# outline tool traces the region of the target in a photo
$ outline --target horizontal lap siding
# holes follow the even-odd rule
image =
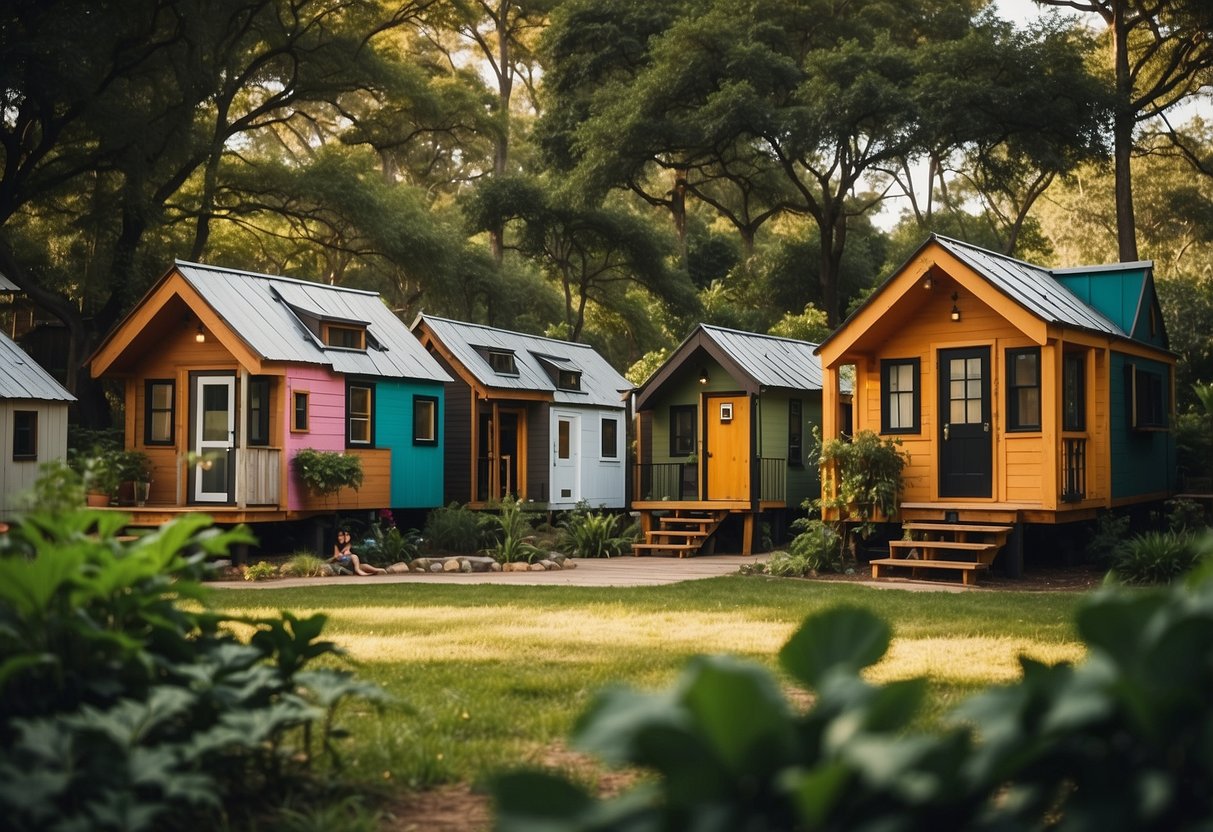
[[[65,459],[68,415],[67,403],[38,400],[11,399],[0,401],[0,519],[4,519],[21,507],[21,500],[33,487],[39,476],[39,468],[48,462]],[[37,413],[36,459],[31,460],[12,460],[14,411],[32,411]]]
[[[1012,434],[1004,437],[1005,449],[1004,455],[1006,476],[1005,497],[1008,501],[1037,502],[1042,498],[1043,478],[1042,439],[1039,433],[1020,436]]]
[[[363,482],[359,489],[343,488],[333,495],[322,496],[312,494],[299,487],[292,496],[296,504],[292,509],[325,511],[346,510],[368,510],[388,508],[390,503],[392,474],[391,470],[392,454],[391,449],[361,449],[346,451],[361,458],[363,473]]]
[[[286,446],[288,461],[302,449],[309,448],[321,451],[345,451],[345,379],[319,367],[292,367],[287,370],[285,403],[288,414],[293,408],[294,393],[300,391],[308,392],[309,429],[306,433],[289,431],[290,416],[287,421]],[[310,507],[311,497],[302,486],[290,464],[287,507],[294,510]],[[388,495],[384,494],[382,508],[387,506]]]
[[[375,445],[379,448],[390,448],[392,452],[390,508],[433,508],[442,504],[444,494],[443,479],[443,448],[444,390],[441,384],[416,381],[392,381],[377,382],[376,395]],[[433,445],[415,445],[414,400],[419,395],[438,399],[438,443]]]

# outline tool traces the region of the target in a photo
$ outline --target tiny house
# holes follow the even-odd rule
[[[413,332],[451,377],[446,387],[446,500],[482,508],[509,495],[554,510],[572,509],[582,500],[594,507],[619,508],[625,507],[626,429],[626,395],[633,386],[590,346],[421,314],[413,324]]]
[[[819,493],[818,465],[812,449],[812,428],[820,423],[822,400],[822,369],[812,343],[700,324],[635,394],[637,448],[633,508],[639,511],[647,537],[638,550],[694,555],[729,514],[743,515],[743,550],[749,555],[760,515],[770,512],[780,524],[787,509],[797,509],[805,498]]]
[[[0,331],[0,520],[6,519],[19,509],[21,496],[30,490],[38,478],[40,465],[66,458],[68,417],[68,407],[76,399],[6,335]]]
[[[155,524],[179,511],[205,509],[221,522],[291,520],[333,510],[436,507],[442,504],[444,383],[450,379],[376,293],[178,261],[103,342],[91,359],[92,375],[123,381],[126,446],[146,452],[155,467],[147,508],[134,511],[136,523]],[[291,459],[304,448],[358,455],[364,472],[363,486],[326,496],[309,493],[292,470]]]
[[[1173,422],[1175,355],[1169,351],[1149,261],[1051,270],[944,237],[933,236],[818,348],[825,374],[823,436],[839,436],[840,374],[847,365],[854,369],[854,428],[898,439],[908,459],[899,518],[910,522],[1058,523],[1092,518],[1098,510],[1163,499],[1175,490],[1175,444],[1170,431]]]

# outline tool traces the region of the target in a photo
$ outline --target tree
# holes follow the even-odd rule
[[[1139,125],[1156,119],[1165,122],[1166,113],[1213,82],[1213,8],[1204,0],[1036,0],[1037,4],[1068,8],[1097,15],[1106,27],[1115,103],[1112,129],[1114,158],[1118,254],[1121,261],[1136,261],[1138,257],[1131,163],[1137,145]]]

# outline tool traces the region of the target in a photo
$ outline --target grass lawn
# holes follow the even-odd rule
[[[1081,593],[999,592],[943,593],[874,589],[844,582],[815,582],[732,576],[658,587],[602,588],[404,583],[372,585],[318,583],[316,587],[215,591],[214,604],[236,614],[256,615],[286,608],[300,615],[322,610],[330,618],[324,634],[350,652],[359,675],[381,685],[405,705],[379,715],[368,709],[345,717],[353,736],[345,760],[354,776],[421,787],[450,782],[475,782],[505,766],[550,760],[597,689],[618,682],[651,689],[667,684],[692,654],[728,652],[774,666],[777,650],[808,613],[844,603],[871,609],[893,625],[894,643],[887,658],[869,674],[876,681],[925,675],[932,681],[931,720],[976,688],[1017,677],[1019,653],[1047,662],[1082,658],[1071,624]]]

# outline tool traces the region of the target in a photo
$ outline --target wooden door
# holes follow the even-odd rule
[[[705,397],[705,410],[706,500],[748,500],[750,496],[750,470],[751,422],[748,396],[742,395]]]
[[[939,497],[992,497],[992,465],[993,464],[990,399],[990,349],[985,347],[943,350],[939,351]]]

